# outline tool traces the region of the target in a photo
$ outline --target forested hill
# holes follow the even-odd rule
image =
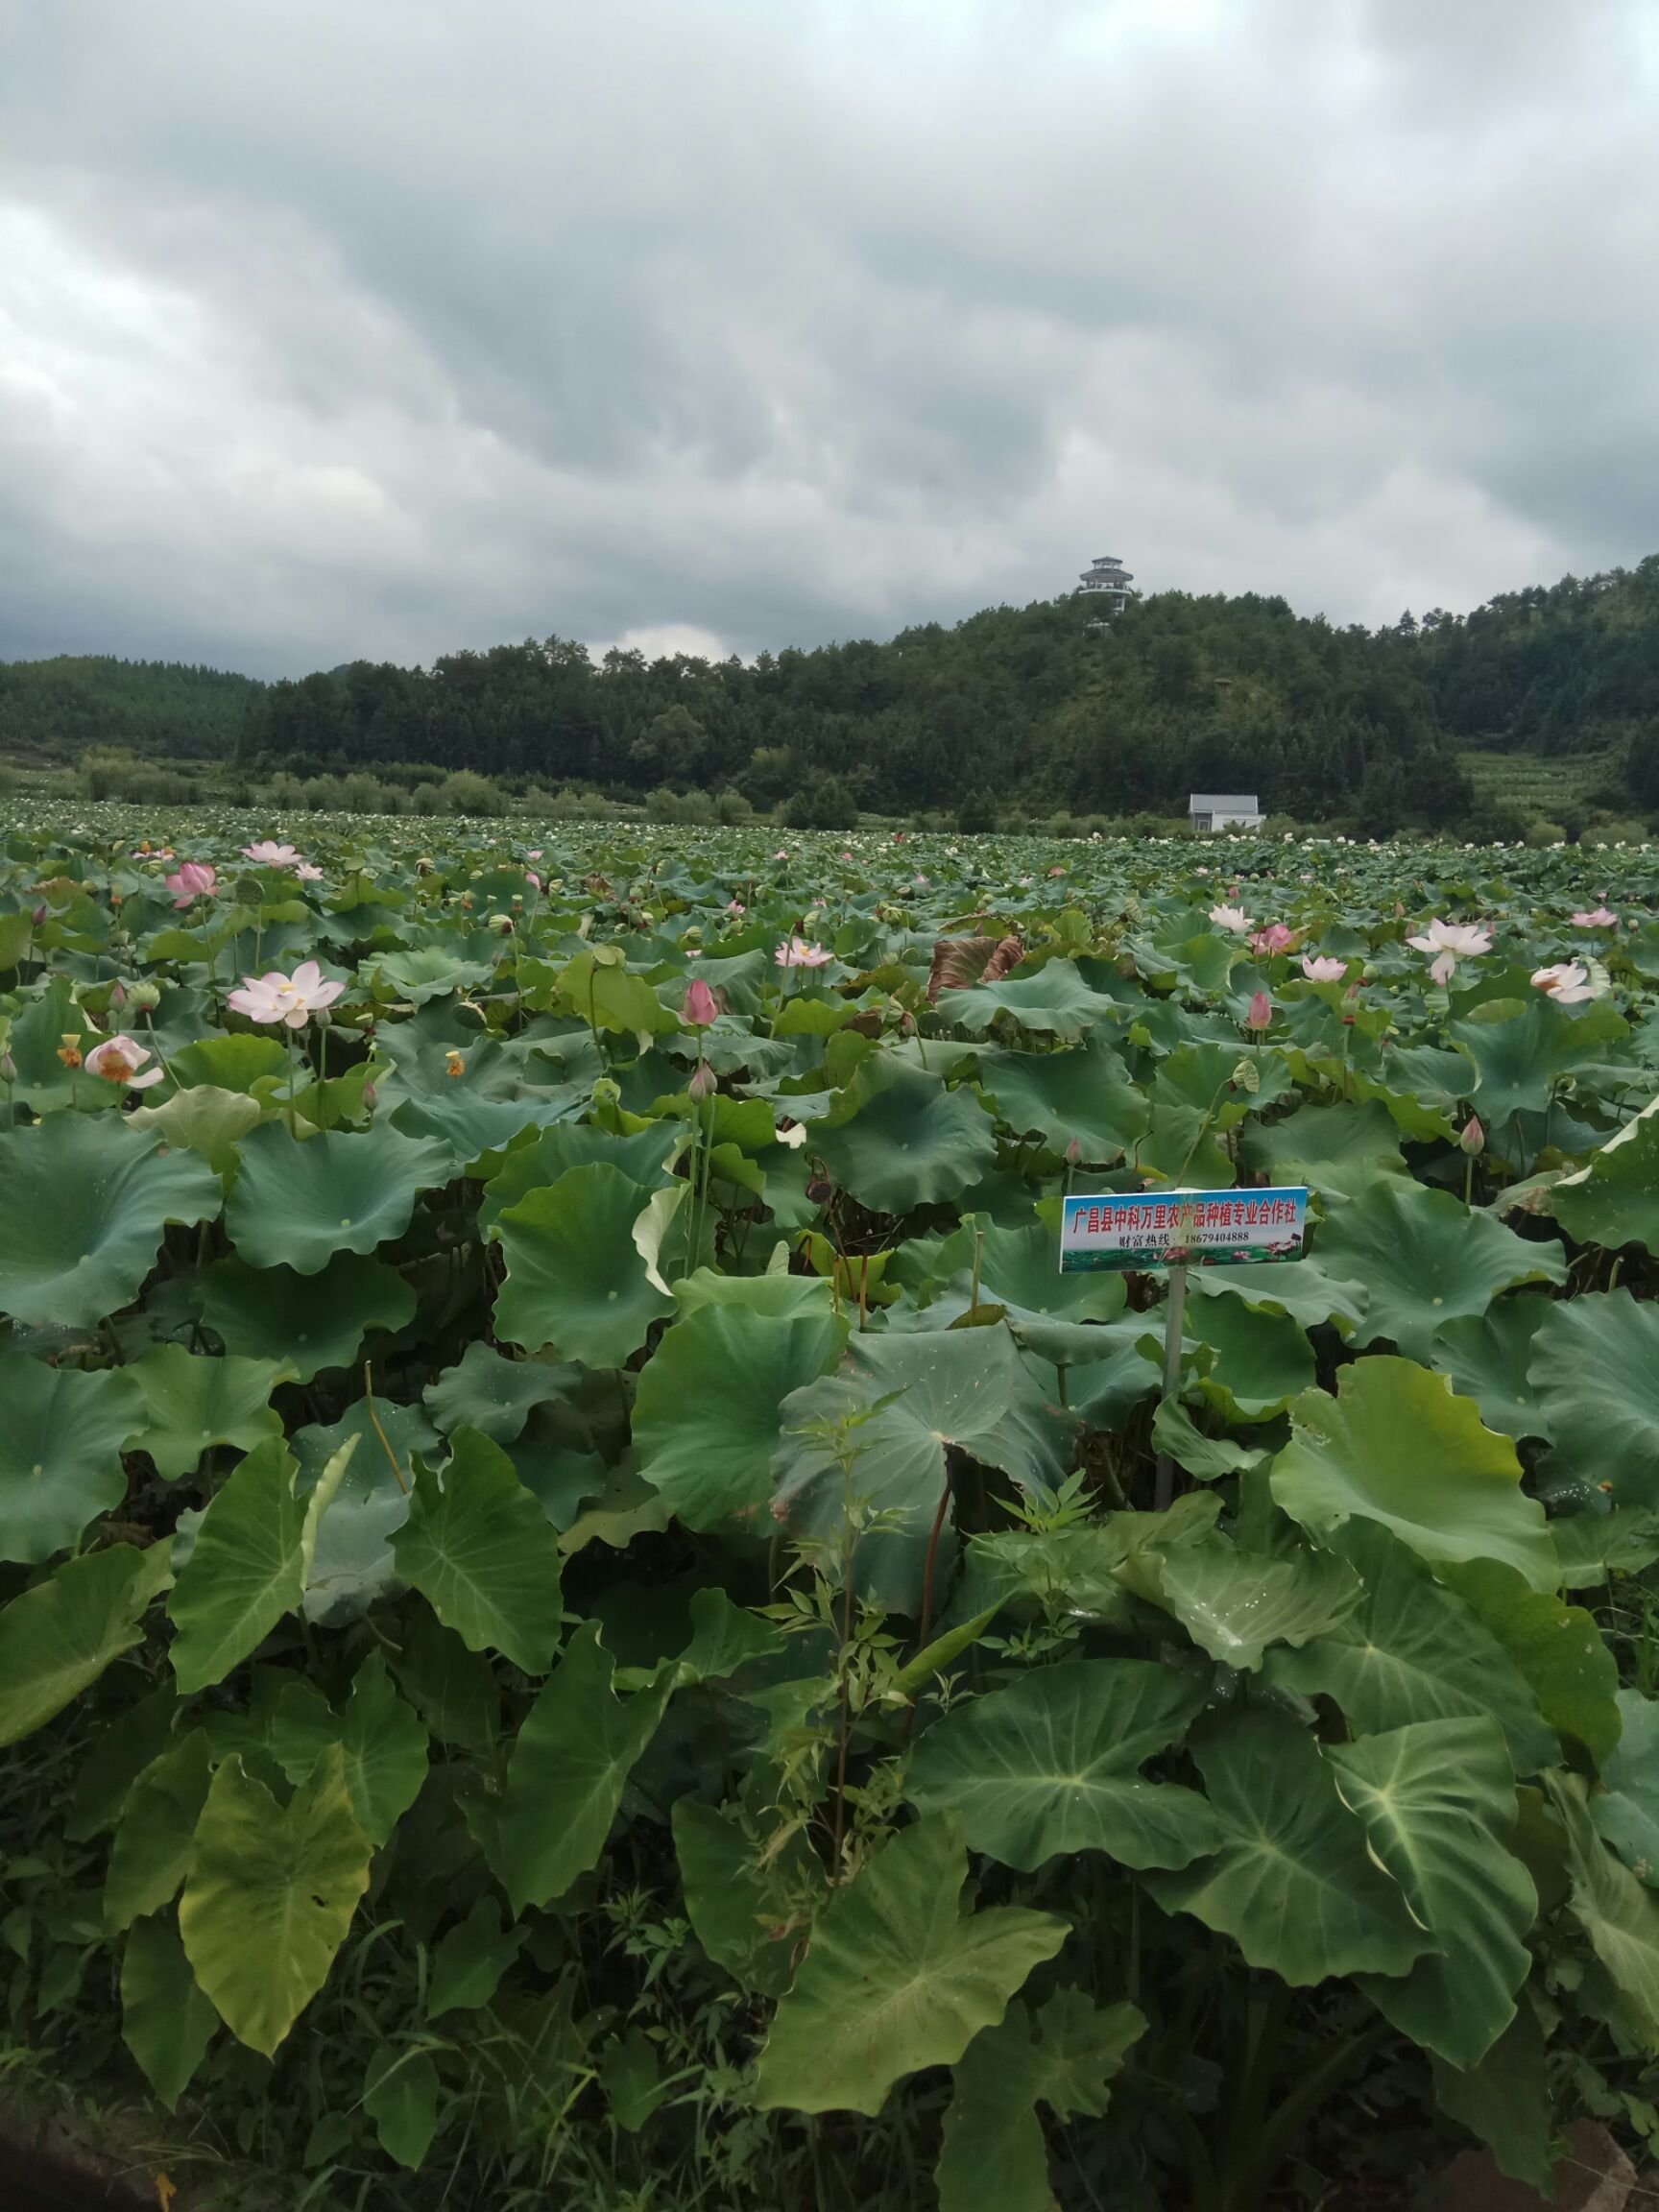
[[[193,668],[87,660],[0,665],[0,752],[25,746],[64,754],[109,742],[155,754],[232,753],[247,771],[316,776],[404,763],[628,792],[733,788],[762,807],[824,785],[868,810],[1053,808],[1116,815],[1181,811],[1190,789],[1257,791],[1275,813],[1448,823],[1467,812],[1472,793],[1457,756],[1483,749],[1605,755],[1605,783],[1659,807],[1659,555],[1631,570],[1505,595],[1463,618],[1433,612],[1377,633],[1295,615],[1281,598],[1158,593],[1133,603],[1105,632],[1088,629],[1089,602],[1070,597],[907,630],[883,644],[860,640],[718,663],[613,652],[600,659],[562,638],[445,656],[424,671],[363,662],[268,687]]]
[[[204,667],[161,661],[129,661],[103,655],[0,662],[0,754],[12,758],[36,756],[52,760],[72,758],[94,747],[121,748],[143,754],[188,758],[222,757],[233,748],[250,704],[263,687],[254,679]]]

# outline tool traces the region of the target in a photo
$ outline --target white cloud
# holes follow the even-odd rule
[[[1640,0],[1471,0],[1450,11],[1433,0],[1170,0],[1131,10],[1078,0],[614,0],[256,3],[229,12],[206,0],[65,0],[0,22],[0,653],[100,649],[209,659],[269,672],[551,633],[745,654],[1052,594],[1107,543],[1152,588],[1277,591],[1335,620],[1386,618],[1651,551],[1659,301],[1645,275],[1659,149],[1651,125],[1659,45]]]

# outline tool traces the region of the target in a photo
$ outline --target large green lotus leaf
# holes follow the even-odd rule
[[[178,1092],[161,1106],[139,1106],[129,1118],[132,1126],[175,1148],[199,1152],[222,1181],[234,1173],[239,1162],[238,1142],[263,1118],[264,1109],[258,1100],[242,1093],[206,1084]]]
[[[578,1379],[575,1369],[556,1367],[535,1359],[511,1360],[482,1340],[470,1343],[458,1365],[445,1371],[423,1393],[425,1405],[438,1428],[446,1434],[464,1427],[476,1430],[496,1442],[507,1443],[518,1437],[535,1407],[564,1395]]]
[[[1068,1404],[1094,1431],[1111,1432],[1120,1429],[1137,1407],[1160,1388],[1162,1380],[1161,1334],[1165,1315],[1160,1308],[1112,1323],[1074,1329],[1067,1344]],[[1045,1333],[1045,1341],[1054,1350],[1051,1329]]]
[[[1525,1939],[1539,1907],[1530,1877],[1505,1845],[1516,1819],[1515,1781],[1501,1729],[1490,1719],[1466,1718],[1422,1722],[1327,1750],[1340,1795],[1363,1822],[1373,1855],[1401,1887],[1415,1915],[1438,1946],[1400,1978],[1368,1977],[1361,1986],[1392,2024],[1460,2070],[1476,2066],[1515,2016],[1515,1997],[1531,1964]]]
[[[827,1317],[835,1312],[835,1295],[828,1278],[783,1273],[733,1277],[704,1266],[674,1284],[672,1293],[683,1316],[711,1306],[741,1309],[755,1314],[778,1318]]]
[[[30,1000],[9,1024],[7,1047],[17,1073],[8,1088],[9,1103],[27,1106],[37,1115],[56,1118],[58,1109],[72,1106],[76,1111],[100,1105],[111,1110],[121,1104],[121,1088],[70,1070],[57,1057],[64,1036],[74,1036],[84,1052],[99,1041],[87,1014],[75,1002],[71,977],[61,974],[50,978],[40,996]]]
[[[1659,1255],[1659,1100],[1654,1100],[1594,1154],[1585,1167],[1554,1184],[1549,1193],[1549,1209],[1573,1238],[1612,1250],[1632,1242]]]
[[[1084,1161],[1094,1166],[1117,1161],[1143,1136],[1149,1123],[1146,1097],[1133,1083],[1118,1053],[1095,1044],[1082,1049],[1049,1053],[1000,1053],[981,1063],[980,1089],[996,1104],[999,1118],[1018,1133],[1039,1132],[1052,1150],[1063,1154],[1075,1140]]]
[[[1063,1476],[1070,1427],[1046,1407],[1004,1327],[924,1334],[857,1334],[851,1343],[849,1375],[823,1379],[791,1395],[782,1407],[783,1437],[776,1459],[777,1494],[774,1508],[797,1531],[822,1540],[835,1538],[843,1526],[844,1476],[826,1427],[859,1416],[852,1431],[854,1494],[895,1520],[892,1529],[863,1538],[857,1568],[862,1586],[897,1610],[911,1610],[920,1599],[923,1555],[943,1491],[949,1445],[1012,1477],[1017,1483],[1056,1485]]]
[[[1124,1276],[1114,1272],[1059,1273],[1057,1233],[1041,1220],[1011,1226],[974,1216],[945,1243],[938,1260],[948,1272],[942,1288],[926,1311],[954,1317],[958,1307],[965,1312],[974,1297],[974,1271],[977,1262],[979,1303],[1000,1306],[1022,1342],[1041,1357],[1070,1364],[1092,1356],[1094,1346],[1078,1342],[1079,1325],[1115,1320],[1124,1310],[1127,1293]]]
[[[422,2166],[439,2124],[440,2079],[432,2057],[425,2049],[402,2047],[391,2042],[377,2046],[369,2062],[362,2100],[363,2111],[374,2122],[380,2149],[397,2164],[412,2171]]]
[[[357,1822],[376,1848],[387,1841],[402,1814],[414,1803],[427,1773],[427,1733],[412,1707],[397,1695],[382,1650],[375,1649],[358,1666],[343,1714],[336,1714],[319,1688],[302,1675],[288,1675],[277,1695],[267,1736],[270,1750],[292,1783],[301,1783],[330,1743],[338,1743],[344,1752],[346,1784]]]
[[[1503,1014],[1503,1000],[1490,1009],[1499,1019],[1473,1018],[1453,1022],[1451,1036],[1471,1056],[1479,1074],[1473,1103],[1489,1132],[1501,1132],[1515,1116],[1527,1115],[1527,1150],[1536,1150],[1543,1142],[1551,1091],[1559,1077],[1574,1068],[1602,1057],[1608,1045],[1628,1036],[1628,1025],[1606,998],[1568,1013],[1545,994],[1528,991],[1519,1012]]]
[[[1548,1464],[1563,1484],[1576,1483],[1591,1500],[1605,1492],[1621,1504],[1659,1507],[1659,1309],[1622,1288],[1551,1303],[1534,1339],[1528,1373],[1530,1385],[1547,1406],[1555,1448]]]
[[[1246,1708],[1194,1736],[1191,1746],[1224,1836],[1217,1855],[1183,1871],[1148,1874],[1145,1881],[1167,1910],[1191,1912],[1208,1927],[1235,1937],[1247,1962],[1299,1987],[1347,1974],[1403,1974],[1432,1943],[1414,1920],[1399,1887],[1369,1854],[1364,1825],[1342,1804],[1333,1773],[1310,1736],[1286,1714]]]
[[[336,1455],[308,1497],[300,1495],[297,1465],[280,1437],[259,1445],[239,1463],[208,1506],[167,1603],[176,1631],[170,1654],[180,1690],[186,1695],[217,1683],[255,1647],[285,1614],[299,1607],[303,1596],[317,1527],[349,1460],[354,1442]]]
[[[274,1386],[294,1377],[293,1367],[258,1358],[194,1355],[176,1343],[157,1346],[127,1370],[143,1393],[143,1416],[126,1440],[126,1450],[147,1452],[163,1479],[174,1480],[195,1471],[207,1450],[227,1444],[244,1453],[284,1432],[280,1414],[268,1403]]]
[[[1263,1661],[1267,1680],[1310,1697],[1321,1694],[1334,1698],[1355,1733],[1368,1736],[1424,1720],[1491,1715],[1504,1732],[1516,1771],[1529,1775],[1559,1757],[1559,1745],[1540,1714],[1536,1695],[1510,1656],[1461,1600],[1441,1587],[1412,1551],[1375,1523],[1356,1520],[1341,1532],[1340,1551],[1360,1572],[1366,1589],[1359,1608],[1337,1626],[1298,1649],[1274,1648]]]
[[[1211,1357],[1197,1370],[1201,1393],[1230,1421],[1251,1423],[1268,1420],[1285,1411],[1317,1379],[1315,1358],[1301,1326],[1287,1314],[1268,1312],[1237,1297],[1220,1296],[1190,1301],[1186,1311],[1186,1339],[1207,1347]]]
[[[0,1745],[12,1743],[41,1726],[95,1681],[117,1657],[142,1641],[141,1615],[167,1575],[166,1545],[144,1550],[119,1545],[66,1560],[48,1576],[14,1598],[0,1613]]]
[[[673,1688],[674,1670],[665,1668],[654,1684],[622,1702],[612,1689],[614,1662],[598,1641],[598,1624],[589,1622],[578,1630],[516,1736],[496,1831],[502,1874],[516,1911],[551,1903],[597,1863],[616,1815],[629,1773],[656,1733]]]
[[[1551,1727],[1581,1743],[1597,1763],[1606,1759],[1619,1741],[1618,1667],[1594,1617],[1584,1609],[1564,1603],[1553,1592],[1533,1590],[1513,1568],[1493,1560],[1482,1559],[1441,1569],[1442,1577],[1508,1653],[1536,1695],[1543,1717]]]
[[[735,1518],[754,1521],[772,1495],[771,1465],[780,1446],[782,1401],[835,1366],[847,1342],[850,1323],[830,1310],[775,1317],[733,1303],[697,1306],[666,1331],[638,1379],[632,1432],[640,1471],[688,1528],[711,1530]]]
[[[120,1447],[141,1417],[143,1401],[137,1385],[125,1370],[91,1372],[54,1367],[0,1346],[0,1557],[34,1565],[75,1544],[95,1516],[120,1504],[128,1490]]]
[[[0,1136],[0,1312],[28,1323],[87,1329],[133,1301],[156,1262],[167,1223],[197,1223],[218,1214],[222,1201],[221,1184],[204,1159],[190,1151],[170,1151],[127,1125],[124,1118],[63,1112]]]
[[[496,1335],[534,1353],[550,1344],[564,1357],[596,1367],[621,1367],[644,1341],[652,1324],[672,1311],[672,1299],[651,1282],[647,1259],[636,1243],[634,1230],[645,1213],[651,1195],[613,1165],[596,1163],[568,1169],[554,1185],[533,1190],[500,1215],[498,1225],[507,1272],[493,1309]]]
[[[498,1169],[511,1151],[531,1133],[568,1113],[581,1094],[573,1088],[570,1099],[527,1097],[512,1099],[493,1098],[471,1087],[456,1086],[445,1092],[406,1098],[397,1105],[391,1116],[393,1126],[409,1137],[436,1142],[446,1147],[450,1175],[488,1175]]]
[[[1553,2150],[1555,2131],[1545,2039],[1533,2006],[1525,2002],[1498,2042],[1476,2067],[1461,2071],[1433,2056],[1431,2068],[1436,2104],[1441,2112],[1490,2147],[1501,2173],[1527,2184],[1547,2202],[1554,2187],[1557,2169]]]
[[[475,1651],[496,1649],[528,1673],[541,1673],[550,1666],[561,1636],[561,1558],[557,1535],[501,1448],[477,1430],[461,1428],[451,1437],[451,1456],[440,1476],[418,1464],[408,1516],[392,1540],[398,1575],[426,1597],[440,1620]]]
[[[663,1034],[679,1028],[678,1017],[663,1005],[643,976],[630,973],[617,957],[620,946],[586,947],[563,971],[559,979],[562,1001],[594,1027],[615,1034]]]
[[[1054,957],[1034,974],[1018,973],[1000,980],[940,993],[936,1011],[943,1022],[976,1031],[988,1030],[998,1017],[1008,1018],[1023,1029],[1072,1040],[1103,1021],[1117,1021],[1121,1011],[1116,1000],[1092,989],[1070,958]]]
[[[1300,1547],[1288,1557],[1271,1557],[1238,1550],[1233,1543],[1219,1540],[1182,1547],[1159,1558],[1145,1594],[1173,1613],[1193,1639],[1211,1657],[1246,1671],[1260,1668],[1266,1647],[1282,1643],[1299,1647],[1333,1630],[1355,1611],[1363,1594],[1358,1577],[1340,1557]]]
[[[434,1141],[409,1139],[382,1122],[365,1133],[330,1132],[297,1141],[279,1120],[252,1131],[241,1143],[242,1166],[227,1210],[227,1228],[240,1257],[256,1268],[288,1266],[308,1277],[321,1273],[339,1251],[368,1254],[407,1230],[419,1191],[449,1179],[448,1152]]]
[[[1055,1915],[1008,1907],[964,1914],[960,1897],[967,1875],[967,1846],[955,1820],[928,1817],[893,1837],[850,1884],[832,1893],[819,1915],[792,1988],[781,2001],[758,2062],[755,2100],[761,2109],[783,2107],[805,2112],[849,2109],[875,2117],[896,2080],[930,2065],[955,2063],[980,2030],[995,2025],[1033,1968],[1057,1954],[1068,1925]]]
[[[1659,2051],[1659,1900],[1601,1841],[1590,1817],[1582,1781],[1564,1770],[1552,1770],[1544,1777],[1549,1795],[1566,1829],[1573,1911],[1618,1992],[1630,2038],[1648,2053]]]
[[[180,1700],[171,1679],[163,1677],[157,1687],[123,1708],[120,1728],[104,1731],[82,1765],[64,1832],[71,1840],[85,1841],[112,1828],[140,1773],[172,1745]],[[154,1568],[159,1568],[172,1549],[164,1543],[144,1555]],[[169,1581],[170,1571],[159,1577]]]
[[[1275,1185],[1307,1184],[1324,1199],[1343,1200],[1360,1195],[1382,1178],[1404,1178],[1407,1171],[1395,1124],[1386,1108],[1374,1100],[1359,1104],[1302,1105],[1286,1118],[1255,1124],[1245,1132],[1240,1148],[1244,1162]]]
[[[1423,1142],[1452,1136],[1455,1111],[1469,1094],[1476,1077],[1471,1060],[1461,1052],[1425,1045],[1382,1049],[1369,1068],[1350,1068],[1344,1079],[1351,1094],[1359,1100],[1378,1100],[1406,1136]]]
[[[1080,1989],[1055,1990],[1033,2023],[1023,2004],[1015,1999],[1001,2024],[981,2030],[953,2070],[952,2097],[944,2118],[940,2156],[934,2177],[941,2212],[980,2212],[993,2203],[999,2212],[1053,2212],[1045,2135],[1036,2106],[1046,2103],[1058,2120],[1105,2114],[1109,2084],[1146,2025],[1143,2016],[1127,2003],[1098,2009]]]
[[[534,1141],[509,1153],[488,1184],[479,1214],[481,1228],[488,1232],[504,1210],[534,1190],[555,1183],[571,1168],[603,1163],[613,1166],[648,1191],[672,1183],[669,1166],[690,1135],[685,1125],[674,1121],[655,1122],[624,1136],[587,1123],[565,1120],[544,1128]]]
[[[1612,1574],[1635,1574],[1659,1559],[1659,1508],[1609,1506],[1600,1498],[1592,1505],[1555,1517],[1550,1525],[1561,1565],[1561,1587],[1575,1589],[1607,1583]]]
[[[211,1748],[205,1732],[197,1728],[156,1760],[138,1778],[127,1801],[111,1845],[103,1903],[105,1927],[118,1933],[138,1917],[161,1911],[173,1901],[188,1871],[195,1827],[207,1794],[212,1765]]]
[[[218,1034],[190,1044],[170,1054],[169,1063],[176,1081],[186,1090],[201,1086],[241,1094],[251,1093],[254,1084],[266,1078],[286,1076],[286,1046],[268,1033]]]
[[[1554,1307],[1546,1297],[1514,1296],[1498,1299],[1483,1315],[1465,1316],[1443,1325],[1430,1344],[1430,1363],[1449,1377],[1457,1394],[1475,1399],[1485,1426],[1516,1438],[1551,1435],[1550,1412],[1527,1378],[1537,1330]]]
[[[1617,1744],[1600,1763],[1600,1789],[1591,1797],[1590,1810],[1597,1830],[1639,1878],[1649,1887],[1659,1887],[1659,1703],[1632,1688],[1616,1693],[1622,1729]]]
[[[1291,1086],[1283,1054],[1275,1050],[1210,1042],[1182,1044],[1160,1064],[1150,1095],[1150,1133],[1135,1153],[1139,1165],[1166,1183],[1182,1187],[1228,1188],[1238,1181],[1234,1162],[1218,1141],[1219,1134],[1237,1125],[1248,1113],[1262,1111]],[[1241,1067],[1251,1071],[1256,1088],[1237,1079]]]
[[[778,1654],[785,1648],[786,1639],[781,1629],[735,1604],[718,1585],[696,1590],[689,1601],[688,1615],[692,1629],[691,1642],[676,1656],[676,1681],[681,1687],[728,1678],[760,1659]]]
[[[368,1884],[372,1845],[352,1814],[340,1746],[330,1746],[285,1808],[232,1757],[218,1767],[196,1832],[191,1865],[180,1910],[182,1943],[198,1983],[234,2036],[253,2049],[272,2056],[324,1983]]]
[[[1135,1659],[1100,1659],[1046,1666],[947,1715],[926,1731],[911,1759],[907,1794],[926,1813],[956,1813],[970,1847],[1027,1871],[1059,1855],[1098,1848],[1130,1867],[1180,1867],[1218,1847],[1220,1832],[1206,1801],[1190,1789],[1148,1780],[1139,1771],[1145,1761],[1177,1742],[1208,1699],[1208,1680]]]
[[[1497,1294],[1524,1283],[1564,1281],[1566,1261],[1557,1246],[1527,1241],[1489,1214],[1468,1210],[1455,1196],[1411,1182],[1380,1184],[1344,1206],[1317,1233],[1320,1262],[1340,1276],[1363,1281],[1370,1295],[1355,1339],[1362,1345],[1386,1337],[1409,1358],[1428,1362],[1434,1333],[1456,1316],[1483,1314]]]
[[[1405,1358],[1370,1357],[1339,1371],[1337,1396],[1309,1390],[1294,1407],[1292,1442],[1275,1458],[1270,1478],[1273,1499],[1293,1519],[1318,1533],[1334,1530],[1354,1515],[1381,1522],[1431,1562],[1492,1558],[1513,1566],[1538,1590],[1552,1589],[1559,1574],[1542,1505],[1524,1494],[1514,1442],[1482,1427],[1476,1405],[1455,1396],[1447,1380]]]
[[[390,986],[396,994],[419,1005],[434,998],[471,991],[490,980],[489,963],[462,958],[449,946],[434,943],[376,956],[372,964],[374,976]]]
[[[427,2018],[434,2020],[452,2010],[478,2010],[492,2002],[502,1977],[517,1957],[530,1932],[524,1926],[501,1927],[501,1908],[493,1894],[478,1896],[465,1919],[451,1927],[434,1950],[426,2004]]]
[[[1350,1337],[1365,1312],[1367,1301],[1364,1283],[1341,1277],[1315,1254],[1292,1261],[1198,1268],[1190,1275],[1189,1289],[1206,1298],[1235,1297],[1262,1312],[1286,1314],[1305,1330],[1329,1322],[1344,1337]]]
[[[142,1919],[132,1929],[124,1948],[121,1970],[122,2035],[161,2106],[172,2112],[194,2076],[219,2026],[218,2014],[197,1985],[172,1914]]]
[[[947,1090],[941,1078],[883,1058],[865,1063],[832,1115],[813,1125],[809,1141],[835,1183],[874,1212],[903,1215],[919,1205],[953,1201],[989,1172],[998,1154],[994,1123],[972,1088]]]
[[[368,1400],[357,1400],[335,1424],[300,1430],[291,1442],[300,1463],[299,1491],[306,1496],[338,1451],[354,1436],[359,1444],[317,1529],[302,1608],[307,1621],[335,1627],[355,1620],[400,1586],[391,1538],[408,1518],[414,1456],[434,1451],[440,1440],[421,1406],[375,1401],[372,1422]]]
[[[403,1631],[401,1647],[395,1662],[398,1685],[437,1739],[461,1749],[493,1754],[501,1735],[500,1695],[493,1668],[486,1656],[472,1652],[424,1606],[413,1608]]]
[[[415,1292],[397,1270],[374,1257],[341,1251],[319,1272],[301,1274],[287,1266],[254,1268],[233,1254],[213,1263],[200,1278],[199,1296],[203,1322],[218,1335],[228,1354],[289,1363],[298,1381],[309,1383],[321,1371],[352,1365],[365,1334],[372,1328],[397,1332],[413,1318],[417,1303]]]
[[[739,1824],[733,1808],[715,1808],[687,1793],[675,1799],[670,1817],[687,1915],[696,1938],[709,1959],[732,1973],[746,1990],[777,2000],[793,1978],[793,1944],[781,1936],[799,1911],[799,1900],[823,1885],[820,1867],[804,1837],[794,1834],[781,1851],[766,1861]]]

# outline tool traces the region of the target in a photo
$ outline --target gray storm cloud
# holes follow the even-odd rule
[[[1057,591],[1094,551],[1118,550],[1148,586],[1283,591],[1299,609],[1364,622],[1638,557],[1659,545],[1659,294],[1647,276],[1659,198],[1659,33],[1645,2],[1141,0],[1139,5],[897,0],[0,0],[0,655],[105,650],[292,673],[361,654],[407,659],[534,633],[739,650],[869,633]]]

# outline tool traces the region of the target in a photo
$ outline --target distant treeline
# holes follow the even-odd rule
[[[612,651],[596,662],[583,645],[557,637],[445,656],[423,670],[368,661],[266,687],[204,670],[87,660],[0,665],[0,751],[21,746],[71,754],[97,743],[177,757],[228,755],[246,777],[339,778],[405,764],[634,798],[661,791],[725,793],[761,810],[782,804],[838,821],[853,807],[888,815],[945,809],[974,819],[1056,811],[1126,817],[1180,813],[1190,789],[1258,791],[1270,812],[1309,820],[1343,816],[1371,830],[1469,820],[1477,800],[1457,756],[1478,749],[1606,755],[1602,804],[1659,807],[1659,555],[1632,569],[1506,595],[1464,617],[1433,612],[1377,632],[1296,616],[1281,598],[1160,593],[1133,603],[1104,632],[1088,628],[1089,604],[1071,597],[910,629],[882,644],[863,640],[719,662]]]

